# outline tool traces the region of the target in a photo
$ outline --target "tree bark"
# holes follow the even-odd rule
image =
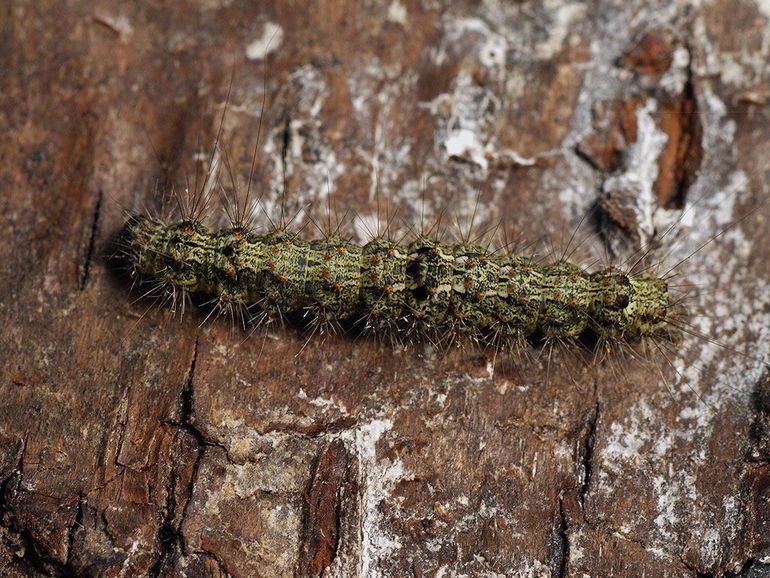
[[[766,219],[770,162],[770,12],[764,2],[525,1],[491,2],[329,0],[320,2],[142,2],[17,0],[1,6],[0,163],[0,255],[0,575],[14,576],[770,576],[770,384],[763,362],[770,350],[770,260]],[[586,265],[607,246],[614,262],[632,263],[654,241],[649,260],[693,283],[684,335],[674,346],[660,344],[583,363],[560,351],[519,356],[464,348],[444,353],[429,345],[401,348],[349,336],[306,336],[290,327],[252,334],[193,309],[179,319],[137,295],[108,259],[127,212],[151,210],[172,187],[196,186],[220,127],[224,183],[233,175],[243,193],[257,149],[251,196],[260,199],[260,224],[293,220],[307,235],[335,229],[364,241],[368,224],[387,214],[395,237],[423,228],[501,230],[541,241],[547,259],[566,253]]]

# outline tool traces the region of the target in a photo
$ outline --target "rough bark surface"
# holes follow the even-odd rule
[[[770,159],[770,5],[757,0],[451,2],[442,0],[275,2],[198,1],[146,2],[16,0],[0,4],[0,225],[0,575],[12,576],[770,576],[770,383],[761,361],[770,352],[770,253],[766,220]],[[109,265],[110,240],[122,225],[125,210],[141,210],[200,170],[228,102],[222,136],[235,176],[247,178],[264,94],[265,103],[254,190],[268,214],[312,213],[323,224],[327,205],[356,212],[342,227],[360,240],[379,206],[400,210],[393,231],[436,220],[442,211],[488,228],[496,223],[563,248],[584,215],[585,253],[605,241],[621,261],[658,231],[660,260],[680,261],[682,277],[700,287],[691,300],[694,327],[709,338],[687,337],[672,351],[652,347],[645,363],[609,362],[580,365],[562,355],[517,361],[467,349],[440,355],[429,347],[397,350],[366,340],[332,336],[308,340],[290,328],[252,337],[194,311],[175,321],[137,297]]]

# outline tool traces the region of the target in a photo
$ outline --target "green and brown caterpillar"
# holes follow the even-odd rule
[[[299,319],[301,324],[320,325],[331,323],[360,332],[372,332],[387,339],[458,336],[479,342],[501,345],[524,340],[581,339],[587,334],[612,342],[633,342],[645,337],[662,338],[670,333],[673,302],[666,281],[651,274],[635,274],[613,267],[591,273],[565,260],[543,265],[531,258],[497,252],[470,243],[446,244],[422,235],[407,245],[380,237],[362,245],[335,237],[308,241],[284,229],[261,235],[239,226],[212,230],[192,218],[173,222],[136,215],[126,222],[123,233],[123,251],[136,275],[168,293],[209,295],[221,307],[234,307],[248,311],[250,320]]]

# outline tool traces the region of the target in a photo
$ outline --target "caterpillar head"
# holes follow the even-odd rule
[[[664,280],[651,275],[634,275],[617,268],[611,268],[593,274],[591,278],[595,290],[594,294],[600,296],[593,304],[591,315],[593,329],[600,335],[608,336],[612,335],[632,341],[648,336],[664,336],[670,333],[671,308],[670,295],[667,284]]]
[[[151,279],[184,290],[197,291],[200,280],[192,263],[199,239],[208,232],[204,225],[194,221],[182,221],[169,225],[157,219],[144,216],[132,216],[126,221],[122,234],[122,245],[125,256],[134,271],[139,277]]]
[[[670,333],[670,320],[671,306],[669,289],[665,280],[649,275],[633,276],[629,275],[630,291],[628,303],[624,309],[621,320],[622,328],[625,334],[634,337],[657,336],[663,336]]]

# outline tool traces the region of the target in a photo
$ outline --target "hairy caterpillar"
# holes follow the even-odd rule
[[[406,245],[379,237],[362,246],[335,236],[308,242],[285,229],[258,235],[241,226],[212,231],[194,219],[169,222],[138,215],[128,220],[124,232],[125,252],[135,272],[168,290],[210,295],[223,306],[245,308],[252,319],[309,318],[309,324],[330,323],[396,338],[402,335],[465,336],[475,341],[502,344],[536,339],[579,339],[589,333],[601,339],[635,341],[643,337],[662,337],[669,333],[673,305],[665,280],[648,274],[635,275],[613,267],[591,273],[565,260],[547,266],[523,256],[499,254],[481,246],[465,243],[450,245],[423,236]]]

